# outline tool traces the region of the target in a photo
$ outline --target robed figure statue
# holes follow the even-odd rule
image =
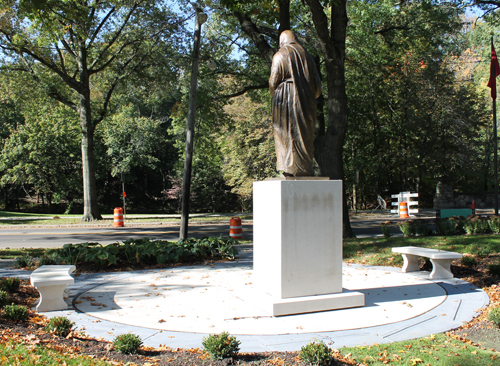
[[[321,95],[321,82],[313,58],[297,41],[292,31],[286,30],[280,34],[280,50],[273,56],[271,75],[269,81],[270,91],[273,97],[272,114],[277,160],[277,170],[282,171],[284,176],[314,176],[313,165],[314,143],[314,135],[317,106],[316,98]]]

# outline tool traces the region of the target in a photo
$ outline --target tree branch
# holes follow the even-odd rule
[[[250,17],[240,12],[234,12],[234,14],[238,20],[243,30],[252,40],[269,66],[272,64],[272,59],[274,55],[275,51],[268,43],[265,39],[262,34],[258,29],[255,23],[251,19]]]
[[[215,98],[213,99],[228,99],[240,96],[251,90],[254,90],[265,89],[269,88],[269,83],[265,83],[265,84],[256,85],[244,87],[243,89],[237,92],[232,94],[222,95]]]
[[[393,30],[409,30],[413,28],[402,26],[392,26],[388,28],[387,28],[374,32],[374,34],[379,34],[386,35],[384,34]]]
[[[128,23],[133,14],[140,4],[136,3],[130,10],[128,13],[121,26],[107,45],[94,60],[89,68],[89,71],[92,71],[95,66],[113,45],[120,36],[122,33],[125,27]]]

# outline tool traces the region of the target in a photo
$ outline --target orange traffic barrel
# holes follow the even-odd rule
[[[406,201],[402,201],[404,202],[400,202],[399,207],[400,218],[409,218],[408,211],[408,206]]]
[[[124,226],[123,213],[123,209],[119,207],[118,207],[114,209],[114,222],[113,226],[116,227],[122,227]]]
[[[234,217],[230,219],[230,237],[234,239],[243,239],[242,232],[242,223],[241,218],[235,217]]]

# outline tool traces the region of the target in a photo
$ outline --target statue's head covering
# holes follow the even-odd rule
[[[298,43],[294,34],[291,30],[286,30],[282,32],[280,36],[280,47],[293,43]]]

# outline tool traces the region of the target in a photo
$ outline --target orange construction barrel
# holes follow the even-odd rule
[[[242,232],[242,223],[241,218],[235,217],[234,217],[230,219],[230,237],[234,239],[243,239]]]
[[[408,211],[408,206],[406,201],[402,201],[404,202],[400,202],[399,207],[400,218],[409,218]]]
[[[123,213],[123,209],[119,207],[118,207],[114,209],[114,222],[113,226],[116,227],[122,227],[124,226]]]

